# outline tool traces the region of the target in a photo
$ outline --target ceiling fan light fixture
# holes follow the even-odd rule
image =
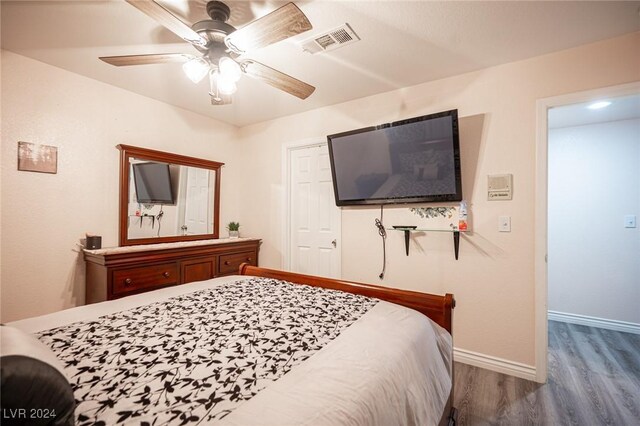
[[[207,61],[201,58],[194,58],[183,64],[183,70],[189,79],[195,83],[199,82],[208,74],[210,66]]]
[[[235,83],[241,78],[242,72],[240,66],[232,59],[228,57],[222,57],[219,62],[219,70],[222,78],[229,80]]]
[[[225,95],[227,96],[231,95],[236,92],[237,88],[235,82],[220,74],[219,70],[211,71],[210,78],[211,89],[210,94],[213,96]]]
[[[236,84],[232,81],[227,79],[222,76],[220,76],[217,81],[217,85],[218,91],[222,94],[226,95],[230,95],[236,92],[237,88]]]

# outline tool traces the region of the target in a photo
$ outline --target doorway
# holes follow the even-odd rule
[[[213,201],[211,189],[215,183],[212,181],[215,175],[208,170],[194,167],[182,167],[187,170],[186,175],[186,186],[185,197],[186,199],[184,217],[185,215],[184,223],[186,235],[197,235],[211,233],[213,224],[211,222]]]
[[[566,136],[567,132],[555,132],[551,126],[556,128],[567,127],[552,123],[556,114],[562,112],[564,108],[570,108],[575,111],[582,110],[597,101],[608,101],[626,98],[640,93],[640,82],[538,100],[537,104],[536,183],[535,279],[536,369],[536,381],[543,383],[547,380],[548,333],[549,289],[549,277],[557,273],[558,269],[551,269],[548,256],[558,252],[558,245],[550,250],[549,243],[557,244],[558,236],[548,234],[559,226],[568,226],[559,223],[571,216],[580,217],[581,210],[566,212],[559,222],[549,217],[552,213],[551,209],[556,209],[558,196],[572,187],[562,189],[551,187],[550,178],[562,173],[562,164],[554,163],[550,155],[555,155],[555,147],[550,150],[550,140],[557,136]],[[592,221],[590,225],[581,230],[583,237],[594,234],[595,227],[600,226],[603,218],[611,217],[612,211],[607,212],[607,202],[598,209],[601,215],[599,220]],[[587,291],[582,288],[573,292],[570,297],[574,303],[583,299]],[[565,159],[576,160],[585,153],[573,147],[573,159],[569,154]],[[576,256],[580,256],[577,250],[590,244],[574,240]],[[601,168],[605,158],[600,153],[600,158],[592,161]],[[593,174],[598,167],[587,167],[581,168]],[[619,228],[623,226],[624,214],[620,213]],[[579,178],[572,185],[576,185],[586,181]],[[592,131],[584,134],[593,136],[593,129],[588,129]],[[601,183],[606,186],[606,176]],[[571,143],[571,137],[569,137],[567,143]]]
[[[637,305],[640,300],[640,261],[640,236],[636,222],[640,209],[640,95],[637,94],[557,107],[549,110],[548,153],[548,311],[550,320],[587,326],[633,332],[633,324],[640,324],[640,312]]]
[[[284,265],[287,270],[300,273],[341,279],[341,210],[336,206],[327,143],[323,140],[313,140],[287,145],[284,149],[285,196],[284,251]]]

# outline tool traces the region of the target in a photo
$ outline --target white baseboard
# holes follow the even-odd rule
[[[536,368],[533,366],[483,354],[458,348],[454,348],[454,361],[509,375],[532,381],[536,381]]]
[[[550,320],[568,323],[600,328],[636,334],[640,334],[640,324],[615,320],[606,319],[582,315],[577,314],[573,314],[555,311],[548,311],[548,319]]]

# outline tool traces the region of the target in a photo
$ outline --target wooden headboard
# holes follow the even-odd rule
[[[455,301],[452,293],[441,296],[368,284],[332,279],[258,267],[243,263],[239,269],[240,275],[245,275],[277,279],[301,284],[338,290],[380,299],[419,311],[431,319],[452,334],[452,311],[455,306]]]

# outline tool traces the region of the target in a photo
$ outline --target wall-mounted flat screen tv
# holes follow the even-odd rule
[[[327,136],[336,204],[341,206],[370,204],[374,205],[458,201],[462,200],[460,157],[457,110],[442,112]]]
[[[132,165],[136,195],[138,203],[151,204],[174,204],[173,192],[171,182],[169,165],[164,163],[147,162],[145,163],[136,163]]]

